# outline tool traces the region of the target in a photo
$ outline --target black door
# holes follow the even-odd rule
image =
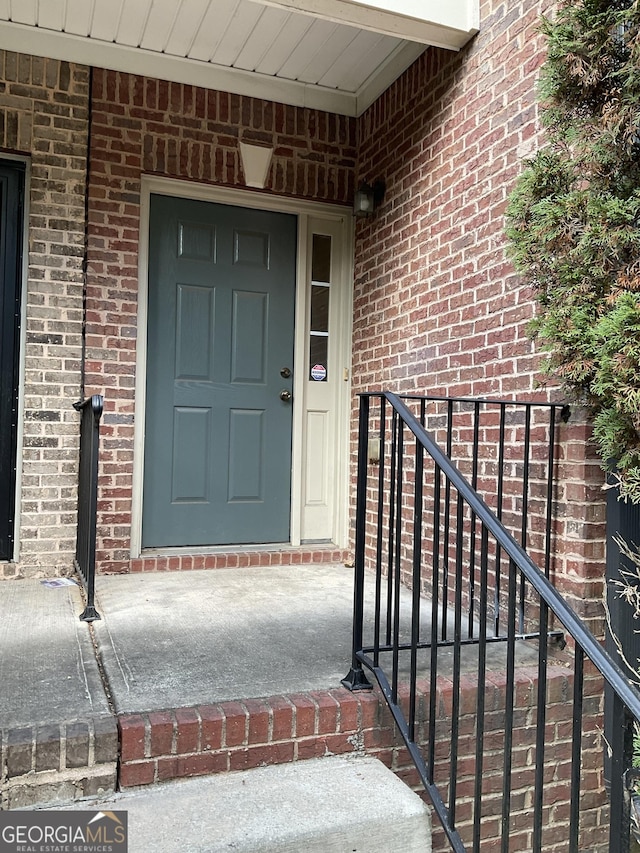
[[[7,560],[13,557],[15,500],[18,397],[20,306],[22,254],[23,204],[25,170],[23,164],[0,161],[0,272],[1,276],[0,325],[0,559]]]

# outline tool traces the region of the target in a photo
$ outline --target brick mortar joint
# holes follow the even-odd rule
[[[33,770],[26,774],[9,778],[0,783],[0,789],[3,790],[28,784],[34,781],[38,784],[44,784],[85,778],[92,775],[97,776],[107,773],[116,768],[118,762],[115,760],[91,766],[57,769],[50,769],[38,771]]]
[[[172,729],[171,752],[173,754],[177,754],[177,747],[179,730],[179,726],[175,711],[172,711],[171,715],[172,719]]]

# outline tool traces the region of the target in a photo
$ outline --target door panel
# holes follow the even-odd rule
[[[261,384],[265,382],[267,359],[266,347],[267,337],[267,324],[269,313],[268,294],[233,291],[232,325],[231,381],[235,383],[246,383]]]
[[[292,368],[297,222],[294,216],[156,195],[152,195],[150,214],[147,396],[142,546],[148,547],[281,542],[289,541],[292,405],[280,399],[280,390],[291,390],[293,380],[280,377],[282,367]]]
[[[172,469],[172,502],[206,502],[209,497],[208,484],[206,474],[209,467],[211,423],[211,408],[175,407],[174,412],[173,452]]]
[[[19,358],[19,334],[22,252],[23,204],[25,169],[23,164],[6,162],[0,163],[0,273],[2,277],[2,286],[0,292],[0,483],[0,559],[8,560],[13,558],[16,472]]]
[[[213,372],[211,342],[213,338],[214,302],[215,292],[213,288],[191,286],[179,284],[177,289],[176,334],[176,360],[175,373],[176,379],[212,380]]]
[[[230,413],[230,439],[228,456],[229,460],[229,485],[228,498],[230,502],[241,501],[264,501],[264,475],[266,464],[264,453],[265,436],[264,432],[265,412],[257,410],[241,410],[233,409]]]

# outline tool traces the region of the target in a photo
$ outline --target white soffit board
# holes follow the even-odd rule
[[[375,0],[371,4],[344,0],[231,0],[0,0],[0,49],[29,53],[164,79],[348,115],[359,115],[416,59],[429,43],[458,50],[478,29],[456,30],[450,26],[454,18],[460,26],[464,16],[479,0],[428,0]],[[423,19],[433,5],[434,11],[430,22]],[[467,14],[467,25],[474,16]],[[422,18],[414,17],[422,9]]]

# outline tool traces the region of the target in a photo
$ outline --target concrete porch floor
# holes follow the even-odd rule
[[[96,581],[96,604],[102,618],[91,627],[78,619],[84,606],[78,585],[48,589],[40,579],[13,580],[0,583],[0,728],[5,729],[109,713],[109,704],[95,656],[94,643],[100,654],[114,711],[132,712],[338,686],[350,665],[353,570],[340,565],[322,565],[99,576]]]
[[[40,579],[12,580],[0,585],[0,809],[26,807],[38,802],[76,800],[107,792],[117,785],[144,784],[148,767],[123,765],[137,716],[144,712],[147,728],[165,724],[167,714],[193,714],[193,705],[211,711],[219,707],[227,719],[254,698],[298,695],[303,705],[324,703],[308,697],[337,689],[350,668],[353,570],[336,563],[316,565],[101,576],[96,581],[96,604],[102,618],[91,625],[78,620],[85,604],[78,584],[49,589]],[[321,729],[323,711],[317,710],[316,728]],[[305,710],[299,710],[298,731],[301,727]]]
[[[134,712],[338,687],[350,667],[353,570],[337,565],[211,570],[99,577],[96,584],[98,608],[103,619],[94,623],[96,640],[117,713]]]
[[[78,584],[49,588],[39,579],[9,580],[0,585],[0,809],[26,807],[37,802],[75,800],[114,790],[117,783],[123,713],[156,712],[280,694],[337,688],[349,669],[353,571],[341,565],[319,565],[104,576],[96,580],[96,603],[102,619],[90,625],[78,619],[85,605]]]
[[[90,626],[78,619],[84,605],[78,585],[49,588],[36,579],[0,584],[0,692],[1,809],[54,807],[124,809],[130,814],[132,851],[147,851],[151,837],[157,850],[248,850],[387,850],[392,842],[401,851],[431,850],[430,819],[424,803],[378,760],[364,755],[357,735],[365,714],[354,714],[355,700],[339,686],[350,667],[353,571],[341,565],[195,571],[98,577],[96,603],[102,618]],[[354,796],[361,800],[366,795],[370,809],[354,823]],[[368,725],[373,726],[377,700],[368,692]],[[338,712],[337,692],[350,706]],[[254,768],[256,775],[223,772]],[[270,707],[271,725],[264,727],[265,709]],[[331,751],[336,751],[355,753],[350,760]],[[333,713],[335,735],[327,723]]]
[[[378,714],[378,698],[368,693],[350,694],[339,685],[350,669],[353,589],[353,570],[338,563],[103,576],[96,578],[96,604],[102,618],[90,625],[78,620],[84,606],[78,585],[49,589],[36,579],[0,583],[0,808],[28,807],[37,802],[82,799],[123,787],[268,763],[279,763],[357,748],[364,718]],[[365,608],[365,636],[372,636],[372,606]],[[536,653],[524,643],[517,654],[521,663]],[[403,589],[400,610],[408,615],[411,594]],[[472,671],[476,647],[466,647],[465,658]],[[501,643],[490,650],[494,662],[505,653]],[[445,669],[452,650],[438,651]],[[429,636],[427,606],[421,636]],[[405,618],[401,634],[408,640],[410,626]],[[427,651],[420,657],[426,673],[429,656]],[[43,791],[34,793],[34,778]]]
[[[0,728],[4,729],[112,713],[130,713],[339,687],[350,667],[353,608],[353,569],[337,564],[324,564],[101,576],[96,579],[96,604],[102,618],[91,626],[78,620],[84,606],[78,585],[47,589],[39,579],[13,580],[0,583]],[[365,607],[365,638],[372,635],[372,607]],[[534,659],[534,651],[519,643],[519,660]],[[411,594],[402,589],[401,611],[408,614]],[[428,636],[428,607],[423,608],[422,636]],[[490,649],[492,658],[501,657],[501,644]],[[472,667],[473,646],[464,653]],[[102,677],[94,650],[98,651],[103,669]],[[451,650],[441,648],[439,655],[446,658]],[[405,623],[403,633],[408,638],[409,626]]]

